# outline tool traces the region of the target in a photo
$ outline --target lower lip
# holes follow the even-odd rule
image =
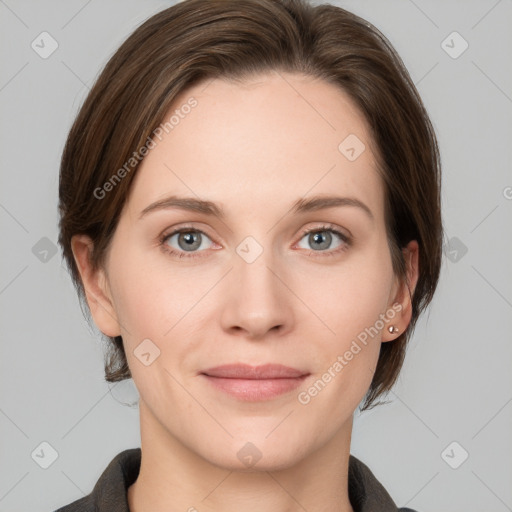
[[[258,379],[242,379],[214,377],[202,374],[213,386],[231,395],[240,400],[247,401],[257,401],[268,400],[293,390],[300,386],[308,376],[306,375],[296,378]]]

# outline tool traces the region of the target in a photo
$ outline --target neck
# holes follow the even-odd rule
[[[128,502],[130,512],[231,512],[242,510],[249,512],[268,510],[279,512],[303,512],[308,509],[323,512],[353,512],[348,496],[348,470],[352,421],[347,424],[331,439],[315,452],[307,454],[296,463],[285,467],[268,467],[258,470],[258,464],[251,468],[244,470],[221,467],[210,462],[169,434],[155,418],[150,415],[141,400],[141,466],[137,481],[128,488]]]

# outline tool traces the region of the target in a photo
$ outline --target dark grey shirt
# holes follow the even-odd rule
[[[139,473],[141,460],[141,448],[134,448],[122,451],[111,461],[98,480],[90,494],[54,511],[57,512],[129,512],[127,497],[128,487],[135,482]],[[411,509],[405,508],[397,508],[390,496],[384,488],[378,481],[367,466],[350,454],[348,482],[350,502],[355,512],[415,512]]]

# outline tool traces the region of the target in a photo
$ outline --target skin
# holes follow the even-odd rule
[[[87,257],[92,242],[83,235],[74,236],[72,245],[95,324],[108,336],[122,335],[134,382],[139,391],[142,459],[139,477],[127,492],[131,512],[158,511],[350,511],[347,477],[353,414],[370,386],[381,342],[392,342],[399,334],[388,333],[390,323],[403,332],[411,320],[411,303],[406,284],[394,276],[384,223],[384,186],[377,170],[366,121],[346,94],[334,85],[304,75],[272,72],[239,82],[216,79],[184,91],[175,103],[175,109],[193,96],[199,103],[145,158],[138,171],[102,269],[91,269]],[[269,400],[244,403],[214,388],[199,374],[201,370],[235,361],[250,364],[279,363],[311,373],[298,389]],[[402,310],[305,406],[297,400],[298,393],[311,387],[351,345],[357,335],[372,325],[396,303]],[[210,200],[225,208],[225,219],[170,207],[139,216],[147,206],[172,194]],[[299,198],[334,194],[361,200],[373,213],[373,220],[360,207],[344,206],[297,214],[289,212],[292,204]],[[163,250],[158,237],[189,224],[205,233],[193,259],[176,234],[162,244],[186,255],[178,259]],[[367,147],[355,161],[349,161],[337,147],[350,134],[355,134]],[[415,287],[418,274],[418,244],[413,240],[404,250],[411,290]],[[235,251],[247,236],[253,237],[264,251],[250,264]],[[133,352],[148,337],[160,351],[160,356],[146,367]],[[250,441],[262,457],[250,468],[236,454]],[[332,238],[319,248],[303,229],[315,229]],[[354,240],[349,246],[333,232],[320,228],[327,222]]]

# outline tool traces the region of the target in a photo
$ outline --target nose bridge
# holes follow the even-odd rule
[[[279,274],[280,263],[270,245],[263,246],[252,237],[247,237],[236,249],[237,255],[235,261],[234,275],[242,295],[260,300],[271,301],[277,299],[277,295],[280,295],[282,284],[275,274]],[[270,236],[266,240],[270,240]]]
[[[275,275],[269,270],[280,266],[272,252],[271,248],[266,248],[253,260],[245,260],[240,254],[236,266],[238,277],[242,282],[250,283],[252,287],[261,287],[264,291],[274,286]]]

